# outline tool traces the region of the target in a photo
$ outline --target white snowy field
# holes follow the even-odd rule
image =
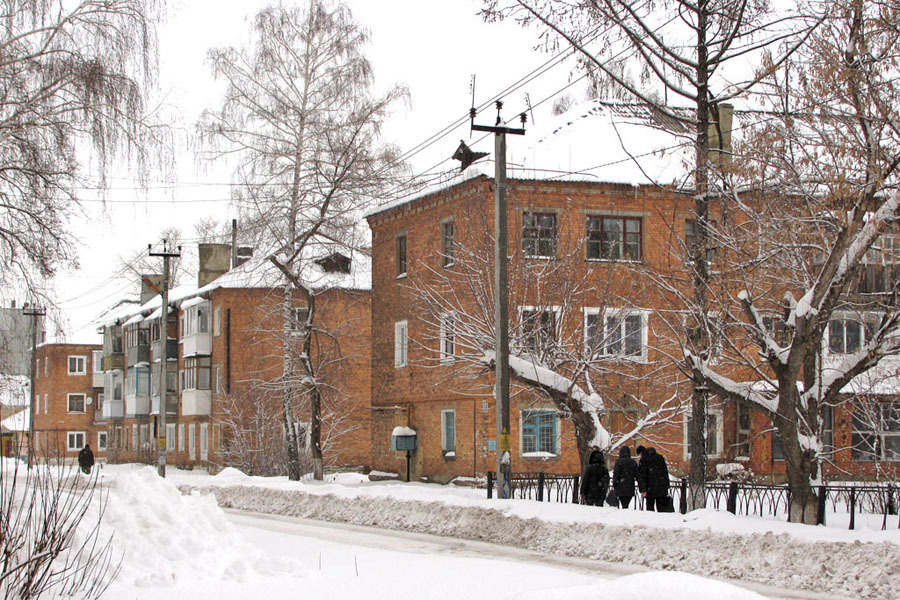
[[[704,576],[821,592],[829,597],[900,598],[900,532],[865,529],[852,532],[831,528],[802,526],[705,510],[682,515],[524,501],[486,500],[484,491],[462,486],[370,481],[358,474],[334,475],[324,482],[249,477],[230,469],[213,477],[202,471],[182,471],[169,467],[165,481],[151,467],[126,465],[103,466],[99,477],[108,494],[102,527],[122,559],[121,570],[106,598],[275,598],[453,598],[457,597],[542,598],[657,598],[684,599],[759,598],[758,594]],[[547,565],[421,552],[411,543],[408,551],[325,541],[279,531],[267,531],[233,524],[221,507],[225,507],[493,542],[512,548],[646,567],[648,571],[608,579]]]

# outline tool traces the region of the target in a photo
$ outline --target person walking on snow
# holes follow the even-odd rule
[[[628,508],[629,504],[635,493],[635,484],[638,472],[638,464],[631,456],[630,447],[624,446],[619,449],[619,457],[614,465],[612,485],[618,497],[621,508]]]
[[[641,457],[638,467],[638,484],[641,495],[645,498],[646,510],[661,512],[667,511],[669,483],[669,476],[665,459],[651,447],[638,446],[637,452]]]
[[[85,445],[79,453],[78,458],[78,462],[81,469],[85,474],[90,474],[92,466],[94,465],[94,457],[90,446],[86,443]]]
[[[585,469],[581,482],[580,491],[584,503],[593,506],[602,506],[607,495],[609,484],[609,474],[605,462],[604,456],[602,452],[598,450],[592,450],[589,460],[589,463]]]

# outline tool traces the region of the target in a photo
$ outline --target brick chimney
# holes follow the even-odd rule
[[[198,287],[203,287],[228,271],[231,264],[231,244],[205,243],[198,244],[199,258]]]
[[[723,164],[727,164],[731,161],[732,149],[731,139],[734,109],[733,105],[724,103],[718,106],[718,125],[715,121],[715,114],[711,112],[710,117],[711,120],[709,128],[709,158],[712,163],[718,165]]]
[[[140,303],[142,305],[160,293],[163,277],[161,274],[145,274],[141,276],[141,286]]]

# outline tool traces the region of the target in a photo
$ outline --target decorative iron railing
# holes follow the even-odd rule
[[[900,484],[891,483],[842,484],[832,483],[813,487],[817,497],[817,522],[822,525],[828,521],[828,515],[848,515],[850,529],[856,529],[857,515],[881,515],[881,529],[887,529],[890,517],[900,515]],[[790,492],[786,486],[728,482],[706,482],[706,507],[717,510],[726,510],[734,514],[779,518],[788,514],[790,506]],[[513,473],[510,478],[510,494],[512,498],[561,503],[579,503],[579,475],[541,473]],[[687,512],[687,479],[673,481],[670,490],[676,509],[683,513]],[[494,472],[488,472],[487,483],[487,498],[493,498],[495,477]],[[640,510],[644,508],[643,500],[638,492],[632,508]],[[896,525],[900,529],[900,517]]]

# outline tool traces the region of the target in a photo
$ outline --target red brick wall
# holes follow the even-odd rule
[[[37,456],[76,458],[80,448],[67,450],[67,433],[72,432],[84,432],[85,442],[90,444],[96,457],[101,458],[105,453],[99,450],[97,433],[107,428],[101,414],[95,411],[97,395],[103,388],[93,388],[92,350],[101,350],[101,345],[61,344],[43,344],[36,349],[34,429],[38,443],[36,450]],[[81,375],[70,375],[68,371],[68,356],[85,356],[85,373]],[[86,401],[83,411],[69,412],[68,394],[84,394],[86,399],[90,399],[90,405]]]

